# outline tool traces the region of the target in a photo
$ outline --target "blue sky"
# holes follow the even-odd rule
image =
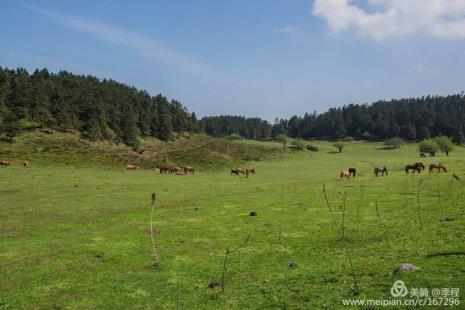
[[[352,103],[362,103],[376,100],[437,94],[458,93],[465,89],[465,0],[293,0],[217,1],[213,0],[181,1],[84,1],[25,1],[0,1],[0,24],[2,28],[0,44],[0,66],[12,68],[23,67],[32,70],[45,67],[55,72],[62,69],[81,74],[90,74],[114,79],[157,94],[180,100],[189,110],[201,115],[233,114],[262,117],[271,120],[314,111],[322,112],[331,107]]]

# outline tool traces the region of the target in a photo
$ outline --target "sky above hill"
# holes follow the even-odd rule
[[[79,74],[89,74],[104,78],[111,78],[157,94],[180,100],[190,111],[195,111],[199,116],[226,114],[257,116],[270,120],[313,111],[322,112],[331,107],[352,103],[364,103],[376,100],[427,95],[459,93],[465,90],[465,5],[464,0],[264,0],[242,1],[225,0],[169,1],[118,1],[112,0],[86,1],[25,0],[0,2],[0,66],[12,68],[23,67],[32,70],[45,67],[54,72],[64,69]]]

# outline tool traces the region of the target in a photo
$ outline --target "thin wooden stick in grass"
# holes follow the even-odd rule
[[[347,196],[345,191],[344,190],[343,205],[343,210],[341,226],[342,236],[343,240],[345,237],[345,222],[346,206],[346,196]]]
[[[160,263],[159,262],[159,261],[156,247],[154,238],[153,221],[153,215],[155,207],[156,201],[156,193],[152,193],[151,198],[151,212],[150,227],[150,231],[152,246],[152,251],[154,258],[155,256],[156,264]]]
[[[228,256],[234,252],[238,251],[241,248],[249,241],[251,235],[250,232],[247,238],[246,238],[244,242],[235,249],[234,250],[232,249],[228,246],[226,250],[224,259],[223,264],[222,274],[221,287],[222,292],[224,292],[225,285],[224,284],[225,280],[225,276],[227,269],[227,262]]]
[[[421,185],[423,180],[421,179],[420,179],[418,187],[417,196],[417,211],[420,224],[421,229],[423,228],[423,224],[421,216],[421,204],[420,199],[421,189]]]
[[[377,213],[378,221],[381,221],[378,208],[378,202],[376,199],[375,204],[376,211]]]
[[[327,206],[331,214],[333,221],[333,222],[337,229],[341,238],[341,240],[342,246],[346,253],[348,257],[350,265],[352,270],[352,274],[354,282],[354,286],[358,291],[358,284],[355,271],[350,253],[347,248],[345,240],[343,237],[341,230],[338,225],[335,217],[328,199],[326,191],[325,185],[323,185],[323,191],[326,203]]]

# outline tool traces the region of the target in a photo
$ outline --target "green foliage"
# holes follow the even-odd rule
[[[318,147],[313,145],[307,145],[306,147],[309,151],[316,152],[318,151]]]
[[[438,147],[434,140],[428,139],[420,142],[419,147],[419,151],[423,153],[433,153],[437,152],[438,148]]]
[[[279,135],[275,137],[275,140],[283,144],[283,146],[285,149],[288,142],[288,140],[289,140],[287,136],[283,134],[279,134]]]
[[[433,140],[436,144],[438,147],[438,149],[444,153],[448,153],[447,154],[455,148],[454,144],[453,143],[449,137],[445,136],[441,136],[441,137],[434,138]]]
[[[345,146],[345,144],[341,142],[337,142],[334,144],[334,148],[335,147],[337,148],[339,152],[343,152],[342,151]]]
[[[226,139],[231,140],[242,140],[245,138],[240,135],[235,133],[234,133],[232,134],[231,134],[227,136],[226,135]]]
[[[383,141],[383,143],[386,147],[391,148],[400,148],[401,145],[405,143],[405,142],[402,138],[396,137],[392,137],[394,138],[390,138]]]
[[[295,149],[299,150],[301,150],[299,151],[304,150],[305,146],[305,145],[302,139],[298,138],[300,139],[293,140],[291,143]]]
[[[22,118],[17,121],[17,122],[19,130],[23,131],[30,130],[34,129],[39,127],[39,124],[26,118]]]
[[[36,70],[33,74],[29,74],[25,69],[9,70],[0,67],[0,137],[12,141],[15,136],[21,132],[39,127],[47,127],[59,130],[78,130],[83,138],[93,141],[99,141],[103,139],[113,140],[117,139],[137,149],[139,136],[150,136],[165,140],[169,139],[173,131],[186,131],[197,132],[199,128],[197,119],[194,113],[190,114],[180,103],[174,100],[170,101],[160,95],[153,97],[146,92],[137,90],[133,87],[110,80],[100,80],[91,76],[78,76],[62,70],[58,74],[50,73],[46,70]]]

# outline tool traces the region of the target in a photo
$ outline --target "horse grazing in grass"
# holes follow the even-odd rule
[[[12,164],[12,162],[7,160],[1,160],[0,162],[0,166],[5,167],[11,166]]]
[[[340,174],[340,178],[348,178],[346,179],[350,180],[351,172],[348,170],[342,170]]]
[[[134,163],[130,163],[126,165],[126,169],[129,170],[135,170],[139,168],[139,165]]]
[[[377,178],[380,173],[383,177],[385,173],[387,177],[388,175],[388,171],[386,167],[378,167],[374,169],[374,173]]]
[[[406,174],[409,174],[409,170],[413,170],[413,174],[416,170],[419,173],[421,173],[421,170],[424,170],[425,168],[424,164],[420,162],[418,162],[412,165],[407,165],[405,166],[405,170]]]
[[[195,170],[193,167],[189,166],[184,166],[183,169],[184,170],[184,174],[194,174]]]
[[[440,164],[430,164],[429,167],[429,173],[432,173],[433,169],[437,169],[439,173],[440,171],[441,173],[441,169],[445,172],[447,172],[447,170],[445,166],[443,164],[439,163]]]
[[[241,175],[239,174],[245,175],[245,173],[244,169],[240,168],[235,168],[231,169],[231,174],[232,174]]]
[[[349,172],[351,176],[355,177],[356,175],[356,168],[349,168],[348,171]]]
[[[166,173],[164,174],[170,173],[170,166],[164,165],[157,167],[159,170],[160,174]]]

